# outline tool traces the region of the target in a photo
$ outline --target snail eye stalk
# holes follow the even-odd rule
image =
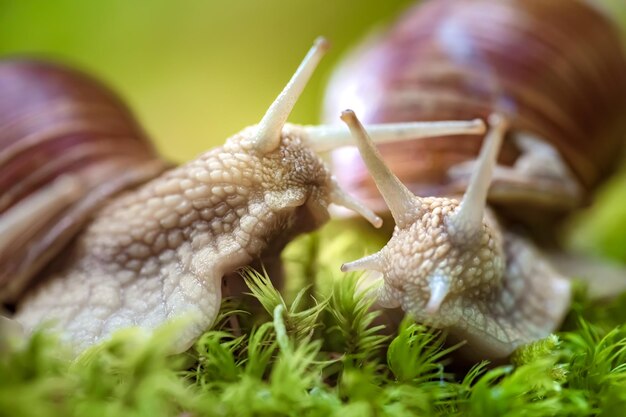
[[[456,242],[463,243],[472,242],[481,236],[484,215],[489,188],[496,163],[498,154],[508,127],[506,120],[498,114],[492,114],[489,119],[490,129],[485,139],[478,158],[476,167],[472,174],[469,185],[463,197],[458,211],[448,218],[448,226],[451,238]]]
[[[269,108],[264,116],[258,125],[258,131],[253,141],[254,147],[262,153],[270,152],[277,148],[280,144],[281,132],[300,95],[314,72],[321,59],[329,47],[329,42],[320,36],[315,42],[290,80]]]

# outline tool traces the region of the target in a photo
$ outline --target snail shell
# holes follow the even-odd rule
[[[578,0],[440,0],[422,3],[410,9],[386,32],[371,37],[350,55],[336,73],[328,90],[325,107],[326,118],[331,121],[341,109],[353,108],[365,123],[486,117],[495,110],[510,120],[509,140],[529,136],[549,145],[565,161],[564,168],[571,171],[572,185],[565,188],[565,181],[541,182],[541,176],[494,178],[489,201],[528,223],[542,216],[547,219],[550,213],[567,211],[585,202],[587,194],[612,170],[619,158],[626,129],[626,59],[616,28],[598,11]],[[418,195],[457,195],[466,185],[451,175],[450,169],[476,157],[482,138],[469,136],[428,139],[420,141],[380,145],[380,151],[404,184]],[[335,151],[335,174],[340,182],[377,211],[385,207],[355,148]],[[507,139],[499,159],[501,166],[512,167],[521,156],[520,147]]]
[[[56,188],[43,203],[46,215],[30,216],[27,220],[31,225],[27,232],[3,241],[4,245],[0,244],[0,288],[5,287],[1,293],[0,301],[15,300],[41,268],[57,255],[84,225],[93,211],[108,197],[153,178],[167,168],[168,164],[156,154],[155,149],[122,100],[106,87],[86,74],[49,62],[29,60],[8,60],[0,62],[0,188],[0,216],[6,224],[17,221],[17,216],[27,216],[28,202],[36,200],[38,193],[56,181]],[[64,192],[65,198],[58,197]]]
[[[571,290],[567,275],[558,269],[552,258],[511,227],[512,219],[532,230],[534,240],[554,240],[553,221],[585,202],[592,189],[611,171],[619,158],[626,129],[626,59],[616,28],[595,9],[576,0],[443,0],[424,2],[407,11],[388,31],[370,38],[352,53],[335,75],[328,90],[325,109],[328,117],[343,108],[355,108],[341,116],[358,139],[359,151],[348,148],[334,152],[335,173],[339,181],[377,211],[388,211],[397,224],[389,241],[380,251],[342,265],[344,271],[364,270],[380,307],[399,308],[418,322],[446,330],[454,339],[467,341],[467,358],[501,360],[521,345],[543,337],[558,328],[570,306]],[[494,113],[486,139],[476,136],[431,138],[417,141],[380,145],[378,153],[356,117],[368,123],[479,117],[485,119]],[[623,272],[619,287],[624,288]]]

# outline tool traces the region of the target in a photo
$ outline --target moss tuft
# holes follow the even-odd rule
[[[242,271],[256,305],[241,305],[225,299],[217,324],[197,341],[193,348],[184,354],[169,357],[166,352],[178,329],[174,322],[149,337],[135,329],[126,330],[73,361],[61,342],[42,329],[22,343],[6,343],[0,351],[0,416],[288,416],[544,416],[626,416],[626,326],[622,324],[626,313],[626,305],[620,298],[611,304],[593,305],[579,292],[564,331],[519,349],[512,357],[511,365],[494,366],[484,361],[464,370],[452,362],[456,347],[445,345],[445,335],[405,319],[395,329],[372,306],[372,298],[358,289],[357,276],[329,272],[319,260],[328,255],[319,237],[303,239],[307,266],[301,259],[296,270],[305,271],[313,278],[300,277],[291,297],[283,297],[266,274],[251,270]]]

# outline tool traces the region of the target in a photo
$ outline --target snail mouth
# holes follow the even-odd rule
[[[330,214],[329,214],[327,206],[318,202],[316,199],[310,199],[303,208],[305,210],[308,212],[310,219],[311,217],[316,225],[315,229],[316,228],[324,224],[330,219]]]
[[[444,329],[457,325],[462,315],[462,308],[463,302],[453,294],[435,289],[429,290],[422,285],[408,283],[400,289],[395,289],[395,297],[400,302],[402,309],[409,316],[418,323],[437,329]],[[393,287],[387,283],[387,292],[394,291]],[[445,285],[440,290],[446,290]]]
[[[402,298],[402,291],[389,284],[383,272],[375,270],[368,270],[363,273],[361,278],[359,279],[357,288],[358,292],[366,296],[374,298],[376,306],[387,309],[392,309],[401,307],[400,299]]]
[[[424,308],[425,313],[430,316],[435,315],[440,309],[450,291],[451,281],[449,277],[436,271],[428,280],[428,285],[430,292],[429,299]]]
[[[315,230],[328,221],[330,217],[327,206],[316,198],[309,197],[303,204],[295,208],[295,215],[293,224],[300,228],[296,231],[299,233],[306,233]]]

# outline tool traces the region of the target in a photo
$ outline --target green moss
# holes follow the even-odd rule
[[[626,304],[620,299],[611,304],[593,305],[580,290],[563,332],[517,350],[510,365],[493,366],[485,362],[463,369],[451,362],[456,347],[445,345],[445,335],[405,320],[394,330],[379,312],[371,309],[372,300],[357,290],[357,276],[332,272],[324,258],[331,256],[323,234],[303,238],[290,252],[310,254],[294,264],[288,262],[289,277],[306,270],[307,277],[299,275],[290,297],[283,297],[265,274],[249,270],[242,272],[258,305],[236,305],[233,300],[224,300],[221,315],[213,329],[206,332],[189,352],[171,357],[165,354],[178,328],[175,322],[150,337],[133,329],[120,332],[111,340],[73,360],[57,339],[41,330],[22,343],[12,343],[0,353],[0,415],[12,416],[294,416],[585,416],[626,414],[626,325]],[[341,245],[353,252],[362,251],[341,240],[335,243],[335,258]]]

